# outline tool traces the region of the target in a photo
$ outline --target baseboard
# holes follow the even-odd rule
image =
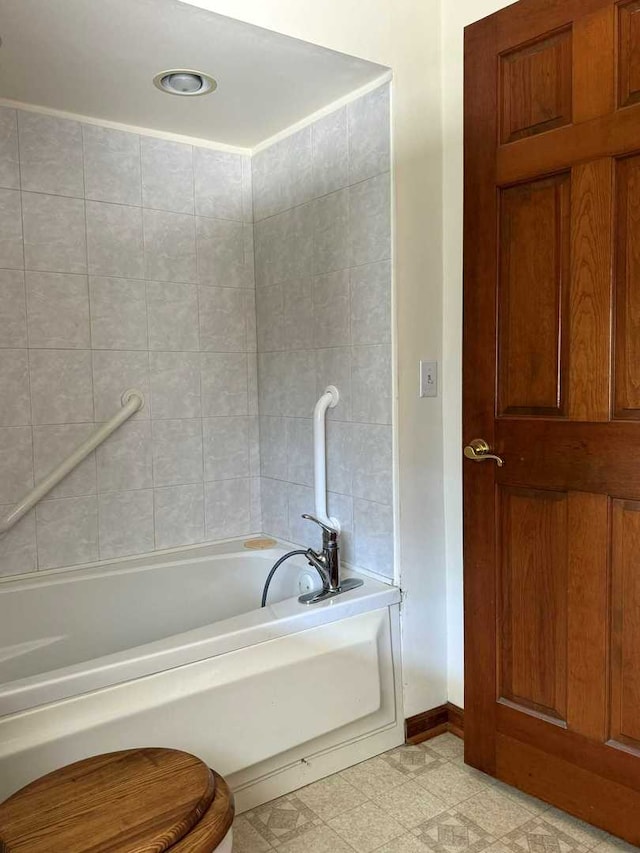
[[[417,744],[433,738],[445,732],[450,732],[459,737],[464,738],[464,710],[451,703],[446,704],[410,717],[405,722],[405,733],[406,743]]]

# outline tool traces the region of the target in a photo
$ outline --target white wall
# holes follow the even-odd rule
[[[418,359],[442,359],[442,168],[440,34],[440,0],[341,0],[201,0],[188,0],[194,5],[390,66],[393,70],[393,135],[396,194],[395,226],[396,326],[398,341],[398,396],[397,405],[399,477],[399,557],[402,585],[406,593],[403,622],[403,642],[406,715],[412,715],[444,702],[447,697],[446,602],[443,465],[442,399],[422,400],[417,396]]]
[[[444,352],[443,379],[444,463],[444,488],[446,547],[448,694],[449,701],[462,706],[463,700],[462,512],[462,433],[461,429],[462,351],[462,240],[463,218],[463,35],[465,26],[511,4],[515,0],[442,0],[443,176],[443,330]]]

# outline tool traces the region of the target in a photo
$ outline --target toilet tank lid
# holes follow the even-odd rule
[[[10,853],[49,853],[54,850],[76,853],[105,849],[113,853],[165,853],[196,826],[213,801],[216,790],[216,778],[207,765],[195,756],[176,750],[150,747],[117,752],[91,757],[59,769],[31,783],[0,804],[0,850]]]

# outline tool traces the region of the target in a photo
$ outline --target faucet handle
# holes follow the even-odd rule
[[[326,524],[313,515],[307,514],[302,514],[302,518],[313,522],[320,526],[326,534],[330,537],[331,541],[336,541],[339,531],[332,527]]]

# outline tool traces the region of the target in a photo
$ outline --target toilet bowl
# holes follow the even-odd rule
[[[108,851],[112,853],[231,853],[234,810],[233,797],[224,779],[194,755],[158,747],[116,752],[92,757],[64,767],[27,785],[0,805],[0,852],[5,853],[50,853],[55,850],[76,853]]]

